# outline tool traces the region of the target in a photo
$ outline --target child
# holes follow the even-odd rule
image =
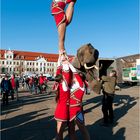
[[[51,7],[52,14],[54,17],[58,31],[58,35],[59,41],[58,45],[59,49],[59,53],[63,56],[63,59],[68,59],[66,55],[66,53],[64,45],[65,38],[66,28],[67,25],[70,24],[71,20],[72,20],[74,8],[74,3],[75,5],[76,0],[53,0],[52,5],[52,9]],[[64,11],[67,4],[68,4],[68,8],[67,6],[66,12]]]

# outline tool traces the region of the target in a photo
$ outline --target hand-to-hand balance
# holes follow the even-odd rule
[[[86,81],[88,81],[90,87],[95,89],[100,89],[100,84],[95,80],[88,75],[92,73],[93,73],[93,69],[95,69],[95,64],[98,58],[99,53],[98,52],[91,44],[87,44],[83,46],[78,50],[77,57],[71,62],[70,62],[65,50],[64,44],[65,38],[66,29],[67,25],[71,22],[73,15],[75,0],[53,0],[52,5],[52,14],[54,17],[57,26],[58,32],[59,43],[58,44],[59,50],[59,54],[57,70],[55,79],[56,81],[55,87],[57,87],[56,90],[56,98],[57,104],[54,116],[57,122],[57,133],[56,140],[63,140],[63,133],[66,126],[68,126],[69,134],[71,140],[76,140],[75,129],[75,123],[77,124],[79,128],[82,133],[85,140],[89,140],[90,138],[89,134],[85,126],[84,122],[84,118],[82,104],[82,100],[83,96],[86,91],[88,85]],[[87,64],[92,64],[92,66],[88,67]],[[68,3],[67,9],[65,11],[65,8]],[[100,91],[96,90],[96,93]],[[86,58],[88,55],[88,59]]]

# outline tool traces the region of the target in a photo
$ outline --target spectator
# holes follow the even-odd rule
[[[13,94],[12,97],[13,100],[14,98],[14,93],[16,96],[16,100],[18,100],[18,94],[19,82],[18,77],[17,79],[13,73],[11,76],[11,81],[12,89],[12,93],[10,94]]]
[[[32,75],[29,80],[29,87],[31,94],[33,93],[34,89],[34,79]]]
[[[2,79],[3,79],[1,75],[0,76],[0,94],[1,92],[1,85]]]
[[[25,79],[26,78],[22,77],[21,78],[22,89],[24,89]]]
[[[12,89],[11,85],[10,80],[9,80],[7,75],[4,75],[6,76],[2,79],[1,86],[1,90],[3,91],[1,91],[3,95],[2,101],[3,99],[3,104],[7,103],[5,104],[8,105],[9,100],[8,102],[8,98],[9,94],[11,89]]]
[[[104,118],[103,123],[104,126],[108,126],[109,121],[111,123],[113,123],[114,118],[113,109],[113,102],[115,90],[116,82],[117,79],[116,72],[117,71],[113,70],[111,71],[109,76],[102,76],[101,78],[103,85],[103,91],[102,89],[103,95],[102,104],[103,120]]]
[[[25,78],[26,88],[29,89],[29,83],[30,77],[29,76]]]
[[[45,85],[45,76],[44,78],[42,73],[41,76],[39,78],[39,89],[41,94],[42,94],[44,83]]]
[[[38,75],[37,74],[34,78],[34,84],[35,94],[37,94],[39,83]]]

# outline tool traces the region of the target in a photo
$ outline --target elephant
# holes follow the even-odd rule
[[[97,66],[96,67],[96,62],[98,59],[99,55],[99,51],[96,49],[89,43],[90,44],[86,44],[82,46],[77,50],[77,54],[76,55],[72,61],[72,64],[80,75],[80,73],[86,78],[84,79],[88,82],[89,90],[90,88],[90,93],[95,93],[100,94],[101,87],[101,83],[98,80],[97,74],[97,70],[99,70]]]

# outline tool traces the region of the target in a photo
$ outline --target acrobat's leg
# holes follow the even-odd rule
[[[77,125],[83,136],[84,140],[90,140],[90,136],[88,131],[84,123],[79,122],[79,120],[75,119],[77,120],[75,120]]]
[[[66,12],[67,25],[71,23],[70,22],[72,21],[73,14],[74,12],[74,8],[75,2],[73,1],[71,1],[68,6]]]
[[[64,122],[57,121],[57,131],[56,140],[63,140],[63,133],[66,126],[66,123]]]
[[[66,27],[66,23],[65,22],[61,23],[58,27],[58,38],[59,44],[58,42],[59,51],[61,52],[65,50],[64,42],[65,40]]]
[[[68,129],[70,140],[77,140],[76,134],[75,131],[75,121],[74,120],[70,122],[69,121]]]

